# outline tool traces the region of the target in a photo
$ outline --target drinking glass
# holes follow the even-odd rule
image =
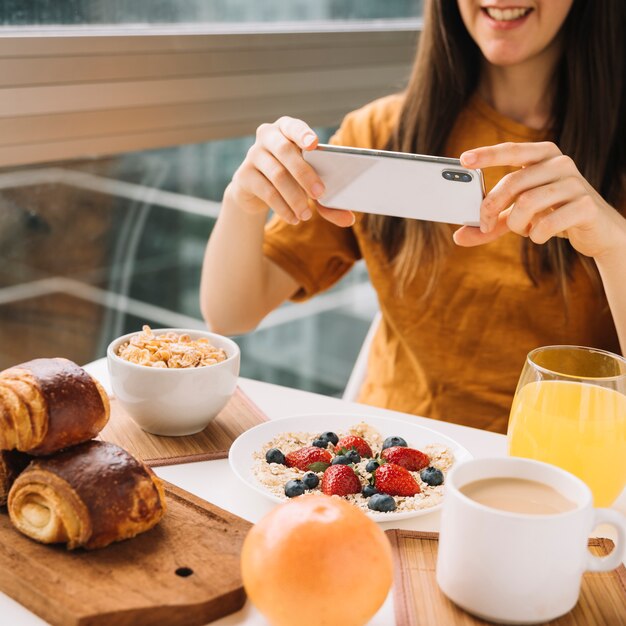
[[[592,490],[595,507],[605,507],[612,504],[626,484],[626,360],[620,356],[598,349],[563,345],[537,348],[529,353],[520,377],[511,410],[508,428],[509,455],[535,459],[557,465],[581,478]]]

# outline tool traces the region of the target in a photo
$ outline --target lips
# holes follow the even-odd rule
[[[515,30],[523,26],[528,20],[530,15],[534,12],[534,8],[530,7],[516,6],[501,7],[491,6],[486,6],[481,8],[481,15],[488,28],[494,31],[502,32]]]
[[[491,7],[483,7],[483,11],[493,20],[499,22],[512,22],[526,17],[533,9],[529,7],[509,7],[505,8]]]

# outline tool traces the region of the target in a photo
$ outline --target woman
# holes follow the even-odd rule
[[[481,207],[481,227],[456,230],[447,225],[329,210],[314,202],[324,191],[321,181],[300,154],[317,146],[317,137],[305,122],[285,117],[259,127],[255,143],[225,192],[223,209],[208,245],[202,279],[202,309],[207,322],[220,333],[247,332],[285,299],[301,300],[331,286],[360,258],[364,258],[384,316],[372,347],[360,401],[504,433],[515,385],[527,352],[536,346],[562,343],[594,346],[616,352],[626,347],[626,220],[620,212],[626,207],[626,52],[623,35],[626,25],[626,2],[580,0],[432,0],[427,3],[424,28],[412,76],[405,92],[379,100],[347,116],[332,141],[337,144],[458,157],[466,167],[483,168],[488,193]],[[265,227],[269,206],[276,213]]]

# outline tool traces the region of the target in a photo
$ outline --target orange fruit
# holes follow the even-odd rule
[[[317,494],[298,497],[274,509],[250,530],[244,542],[241,560],[243,583],[250,600],[273,626],[363,626],[379,609],[388,594],[392,581],[392,558],[390,544],[383,531],[362,511],[340,498]]]

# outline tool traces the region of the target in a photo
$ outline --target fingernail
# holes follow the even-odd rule
[[[309,220],[312,216],[312,212],[311,211],[307,209],[301,215],[301,219],[305,221]]]
[[[477,161],[477,157],[475,153],[471,152],[465,152],[462,156],[462,161],[465,163],[469,165],[473,164]]]
[[[482,222],[480,224],[480,229],[482,233],[486,233],[488,232],[488,228],[486,223]]]
[[[300,220],[296,217],[295,216],[291,216],[289,219],[289,223],[292,225],[298,225]]]
[[[312,193],[314,198],[318,198],[323,194],[325,190],[324,186],[320,183],[317,183],[317,182],[312,185],[311,190]]]
[[[303,138],[303,143],[304,147],[309,147],[315,142],[317,138],[315,134],[311,133],[306,133]]]

